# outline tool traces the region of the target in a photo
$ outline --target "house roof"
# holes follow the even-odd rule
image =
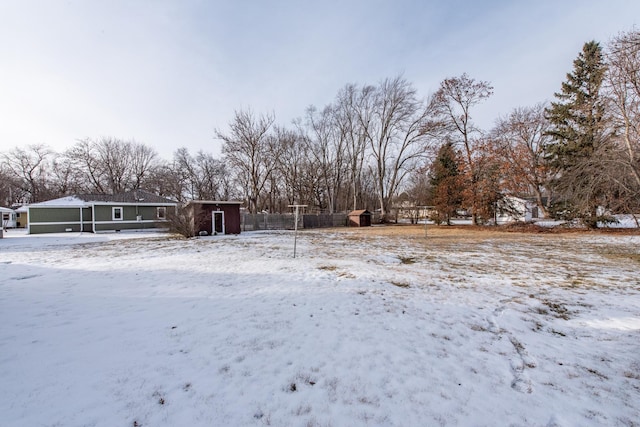
[[[82,207],[86,206],[85,201],[76,196],[66,196],[61,198],[30,204],[29,203],[28,207]]]
[[[0,207],[0,212],[16,212],[13,209],[2,207]]]
[[[119,203],[136,204],[176,204],[176,202],[167,198],[163,197],[141,190],[138,190],[129,192],[110,195],[106,194],[83,194],[68,196],[38,203],[30,204],[29,207],[82,207],[91,205],[93,203],[100,203],[115,204]]]
[[[371,212],[365,209],[363,210],[356,210],[352,211],[347,215],[350,216],[354,216],[367,215],[371,215]]]
[[[80,199],[86,202],[96,202],[119,203],[176,203],[176,202],[167,198],[142,190],[136,190],[128,192],[115,194],[89,194],[75,195]]]

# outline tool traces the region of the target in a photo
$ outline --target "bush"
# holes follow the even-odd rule
[[[179,207],[173,212],[167,212],[168,227],[170,232],[179,234],[186,238],[191,238],[196,236],[195,221],[194,223],[192,210],[184,207]]]

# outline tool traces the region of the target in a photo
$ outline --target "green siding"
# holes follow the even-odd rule
[[[105,222],[105,224],[95,224],[95,231],[102,231],[144,229],[158,228],[166,225],[166,221],[157,220],[157,206],[97,205],[95,205],[95,219],[91,207],[83,208],[82,216],[83,231],[89,232],[93,231],[92,220],[96,222]],[[28,232],[32,234],[47,233],[64,233],[68,228],[75,232],[80,232],[80,207],[32,207],[30,210],[32,223]],[[113,220],[113,207],[121,207],[124,215],[122,220]],[[141,222],[136,220],[139,215],[142,221],[154,221],[152,222]]]
[[[97,222],[108,221],[113,221],[113,207],[121,207],[123,210],[123,221],[136,221],[138,215],[142,215],[142,220],[157,220],[157,206],[137,206],[97,205],[95,207],[96,212],[95,219]]]
[[[80,208],[30,208],[30,215],[31,213],[30,222],[73,222],[80,221]],[[88,219],[90,222],[90,214]]]
[[[43,225],[35,224],[31,224],[29,230],[29,234],[56,233],[62,233],[67,232],[67,229],[71,229],[72,232],[80,232],[80,224],[41,224]],[[86,224],[83,224],[83,232],[92,232],[91,225],[90,223]]]
[[[96,231],[112,231],[139,229],[146,229],[161,228],[166,224],[162,222],[155,222],[151,223],[143,222],[137,222],[114,222],[107,224],[96,224]]]
[[[108,206],[100,205],[95,206],[96,213],[95,220],[99,222],[104,221],[113,221],[113,207],[121,207],[123,210],[123,221],[136,221],[138,215],[142,215],[142,220],[155,220],[157,215],[156,206],[124,206],[110,205]]]
[[[95,207],[94,205],[95,213],[95,221],[112,221],[112,207],[114,206],[102,206],[96,205]]]
[[[153,220],[157,219],[157,210],[155,206],[146,206],[142,207],[139,207],[139,215],[142,215],[142,219],[145,220]]]

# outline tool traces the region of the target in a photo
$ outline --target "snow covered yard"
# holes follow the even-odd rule
[[[298,258],[292,259],[293,233],[268,232],[185,240],[154,234],[4,236],[0,243],[0,425],[5,426],[473,426],[515,425],[519,426],[640,425],[640,235],[492,233],[433,227],[426,239],[420,226],[309,231],[298,234]]]

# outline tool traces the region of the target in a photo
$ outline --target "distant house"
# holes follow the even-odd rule
[[[19,228],[27,228],[28,224],[28,209],[26,205],[24,205],[15,209],[16,215],[16,227]]]
[[[539,218],[539,209],[535,201],[528,198],[523,198],[509,195],[504,197],[498,202],[496,216],[496,224],[507,224],[517,222],[529,222]]]
[[[12,228],[16,228],[16,212],[13,210],[8,208],[0,207],[0,212],[1,218],[0,227],[3,229]]]
[[[187,203],[187,209],[190,209],[196,233],[219,234],[240,234],[241,229],[240,206],[243,202],[235,201],[216,201],[194,200]]]
[[[155,228],[162,227],[167,221],[167,212],[171,209],[176,209],[177,203],[169,199],[140,190],[111,195],[75,195],[33,204],[27,205],[28,227],[29,234],[68,232],[97,232]]]

